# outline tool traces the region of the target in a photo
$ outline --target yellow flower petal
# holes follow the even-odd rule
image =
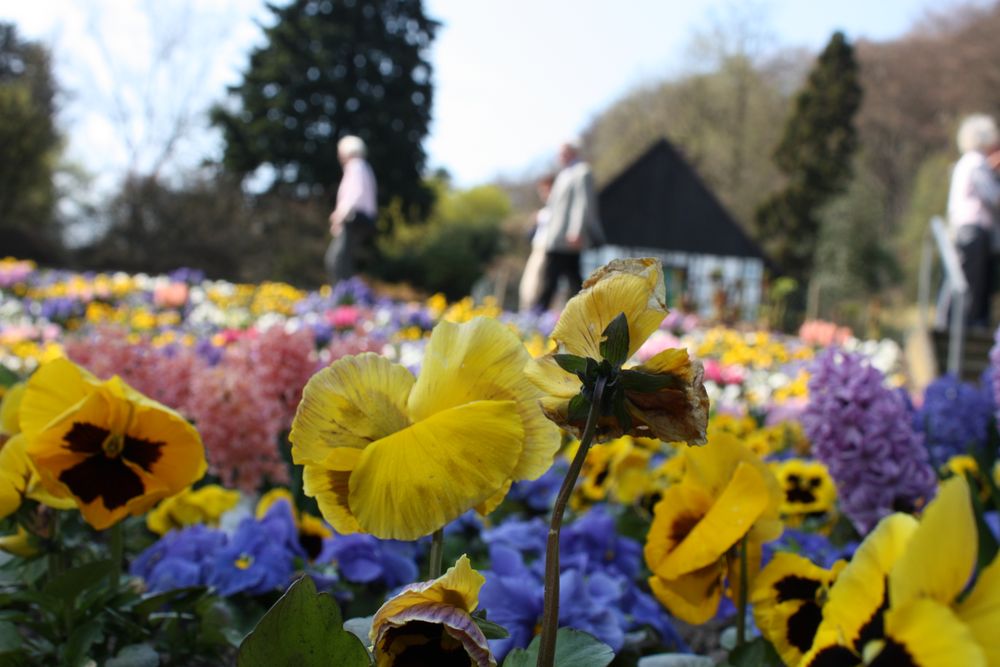
[[[21,430],[31,436],[45,428],[47,424],[71,407],[84,399],[98,383],[97,379],[67,359],[58,358],[40,366],[30,378],[20,405],[19,418]]]
[[[695,624],[705,623],[715,615],[721,596],[722,581],[725,571],[721,561],[697,571],[686,574],[672,581],[653,575],[648,581],[653,594],[673,615],[688,623]]]
[[[740,463],[735,469],[731,482],[714,502],[709,510],[691,529],[672,552],[665,557],[653,570],[660,576],[671,580],[685,573],[700,569],[718,560],[749,531],[754,522],[760,517],[767,507],[769,500],[766,482],[755,468],[745,463]]]
[[[406,400],[414,382],[412,374],[404,367],[371,353],[341,358],[316,374],[307,383],[293,423],[289,439],[292,444],[292,457],[295,464],[318,463],[327,457],[331,447],[353,447],[360,448],[406,427],[410,423],[405,411]]]
[[[988,663],[982,648],[974,639],[968,627],[959,620],[948,606],[932,599],[913,599],[899,608],[888,609],[885,616],[885,640],[864,646],[862,653],[868,664],[911,664],[925,667],[987,667]]]
[[[757,456],[743,445],[736,436],[726,433],[713,435],[705,447],[688,448],[683,451],[686,475],[690,475],[691,479],[708,490],[713,496],[718,497],[729,484],[736,467],[742,463],[748,464],[756,470],[766,485],[768,501],[766,508],[756,522],[750,537],[762,543],[778,538],[782,531],[779,511],[784,495],[773,473]]]
[[[565,399],[570,399],[579,393],[582,387],[579,377],[566,371],[559,366],[552,355],[547,355],[527,363],[524,369],[525,376],[547,396]]]
[[[906,514],[897,513],[882,519],[860,546],[850,562],[841,573],[831,590],[825,607],[823,620],[818,631],[814,651],[831,644],[845,646],[860,652],[861,630],[880,614],[887,597],[886,579],[891,568],[900,558],[918,525],[916,519]]]
[[[928,504],[921,518],[919,527],[913,534],[905,552],[894,566],[889,576],[890,598],[895,608],[917,597],[930,597],[944,604],[951,604],[965,587],[974,571],[978,552],[978,538],[967,481],[962,477],[952,477],[941,484],[937,497]]]
[[[1000,556],[996,556],[993,561],[980,572],[971,593],[957,606],[957,614],[970,630],[975,638],[985,651],[990,666],[1000,665],[1000,643],[997,639],[997,633],[1000,626]]]
[[[29,558],[39,553],[39,547],[31,535],[27,532],[23,526],[18,525],[15,533],[8,535],[0,536],[0,550],[24,558]]]
[[[364,531],[377,537],[410,540],[429,534],[495,494],[509,479],[521,453],[523,429],[513,401],[478,401],[440,412],[380,440],[365,448],[349,481],[349,507]]]
[[[17,383],[8,388],[0,402],[0,434],[12,435],[21,432],[20,423],[18,413],[25,390],[25,383]]]
[[[694,527],[711,509],[713,498],[702,488],[692,484],[674,484],[664,490],[660,500],[654,508],[654,517],[648,533],[644,553],[646,562],[651,571],[660,575],[665,562],[689,534]]]
[[[421,371],[408,398],[407,409],[412,421],[420,421],[445,410],[479,400],[513,401],[524,432],[524,448],[511,475],[513,479],[536,479],[550,467],[561,440],[558,427],[546,418],[537,406],[543,393],[525,377],[524,370],[530,359],[520,339],[507,327],[493,319],[478,317],[466,323],[441,322],[435,327],[425,350]]]
[[[322,515],[336,531],[342,534],[358,533],[362,530],[350,509],[349,502],[349,481],[353,468],[349,470],[330,470],[320,465],[306,464],[303,470],[303,486],[306,496],[315,497]],[[346,451],[353,452],[356,459],[360,457],[361,449],[341,448]]]
[[[18,434],[9,439],[0,449],[0,519],[5,518],[15,512],[20,506],[31,476],[31,470],[25,450],[25,440],[23,435]]]
[[[662,268],[659,260],[649,259],[615,260],[594,272],[585,283],[581,292],[569,300],[551,335],[567,353],[601,360],[600,345],[604,330],[619,314],[624,313],[628,322],[629,334],[628,357],[632,356],[658,327],[667,314]]]

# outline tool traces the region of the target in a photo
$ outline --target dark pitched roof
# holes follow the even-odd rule
[[[609,244],[627,247],[645,247],[700,254],[759,258],[769,263],[764,253],[729,214],[684,159],[665,139],[661,139],[601,190],[598,196],[601,218]]]

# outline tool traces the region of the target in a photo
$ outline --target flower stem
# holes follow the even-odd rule
[[[544,602],[537,667],[552,667],[554,662],[558,626],[560,569],[559,562],[559,539],[563,515],[593,439],[606,380],[601,376],[596,382],[586,423],[579,447],[561,486],[554,506],[547,538],[545,567]]]
[[[743,646],[746,642],[746,616],[748,600],[748,557],[747,553],[748,539],[748,535],[744,535],[740,542],[739,553],[740,581],[737,603],[738,610],[737,623],[737,633],[736,644],[737,648]]]
[[[113,592],[117,592],[120,585],[123,562],[124,544],[123,522],[119,520],[110,530],[110,557],[112,561],[112,567],[110,577],[110,587]]]
[[[429,579],[433,580],[441,576],[442,572],[443,548],[443,527],[432,533],[432,540],[429,555]]]

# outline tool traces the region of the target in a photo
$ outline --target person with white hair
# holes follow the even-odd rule
[[[326,252],[324,260],[331,286],[354,275],[356,258],[363,245],[374,236],[377,207],[377,191],[374,173],[366,159],[367,151],[364,141],[357,136],[349,135],[341,138],[337,145],[338,158],[343,168],[343,175],[337,191],[336,207],[329,217],[332,240]]]
[[[583,250],[603,244],[604,234],[598,213],[598,208],[592,173],[588,164],[580,159],[579,143],[575,140],[564,142],[559,153],[560,170],[555,179],[546,206],[549,216],[546,234],[544,269],[541,292],[535,304],[535,310],[543,310],[549,307],[557,289],[560,277],[564,276],[569,280],[570,296],[579,291],[583,285],[580,267],[580,257]]]
[[[991,248],[994,236],[998,232],[1000,204],[1000,179],[997,174],[1000,163],[1000,133],[993,118],[983,114],[976,114],[964,118],[957,135],[957,144],[962,155],[953,168],[948,204],[948,219],[951,232],[969,288],[966,306],[966,321],[971,327],[990,327],[990,281]],[[938,323],[944,324],[950,299],[947,293],[943,293],[939,306]]]

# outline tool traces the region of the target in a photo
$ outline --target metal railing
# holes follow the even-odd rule
[[[919,322],[921,329],[926,331],[929,323],[929,313],[932,269],[935,247],[941,260],[944,272],[944,285],[938,302],[935,320],[935,327],[941,329],[947,326],[949,331],[949,339],[947,361],[947,373],[960,377],[963,344],[965,331],[965,304],[968,294],[968,284],[956,250],[944,222],[938,215],[930,220],[929,229],[925,234],[922,252],[918,286]],[[947,321],[950,306],[950,325]]]

